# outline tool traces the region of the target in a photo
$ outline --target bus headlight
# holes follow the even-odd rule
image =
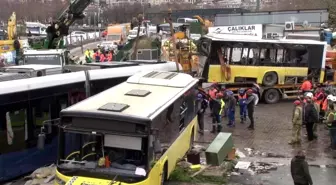
[[[57,176],[55,176],[55,182],[59,185],[64,185],[67,183],[61,179]]]

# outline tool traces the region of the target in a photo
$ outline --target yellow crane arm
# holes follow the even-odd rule
[[[14,40],[16,36],[16,14],[14,11],[8,20],[8,29],[7,27],[8,31],[7,29],[8,35],[8,40]]]

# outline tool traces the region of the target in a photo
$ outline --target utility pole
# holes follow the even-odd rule
[[[98,16],[97,14],[98,18],[97,16],[98,25],[97,23],[98,29],[98,37],[100,41],[100,34],[101,36],[100,31],[100,25],[101,27],[100,18],[100,11],[101,13],[100,4],[100,0],[98,0]]]

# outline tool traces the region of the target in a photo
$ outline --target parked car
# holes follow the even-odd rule
[[[84,41],[85,40],[87,39],[87,34],[85,32],[81,31],[73,31],[72,33],[71,31],[71,35],[70,33],[71,37],[82,37]]]

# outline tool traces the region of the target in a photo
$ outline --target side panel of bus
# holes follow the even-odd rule
[[[196,137],[197,133],[197,120],[195,102],[195,90],[191,89],[188,94],[175,101],[174,105],[172,105],[158,117],[153,121],[154,128],[156,124],[161,124],[160,135],[160,141],[168,145],[168,147],[164,153],[157,162],[151,171],[149,176],[151,183],[159,184],[158,180],[162,179],[157,177],[157,170],[159,170],[161,174],[166,172],[166,178],[168,178],[171,173],[175,168],[177,162],[184,157],[186,153],[191,147],[191,145]],[[171,119],[171,122],[167,123],[167,119]],[[166,165],[167,169],[164,169]]]

